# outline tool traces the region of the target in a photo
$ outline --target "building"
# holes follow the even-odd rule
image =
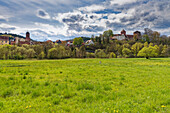
[[[30,33],[28,32],[26,32],[26,38],[22,38],[16,37],[11,40],[11,45],[19,45],[28,44],[28,45],[32,44],[32,41],[30,37]]]
[[[62,44],[62,41],[60,40],[56,40],[56,42],[54,43],[61,44]]]
[[[132,34],[135,35],[137,35],[137,39],[141,39],[141,32],[140,31],[136,31]]]
[[[85,43],[85,45],[93,45],[95,43],[91,40],[87,40]]]
[[[73,46],[73,41],[67,41],[66,46]]]
[[[109,38],[112,40],[117,40],[115,39],[120,40],[129,40],[133,39],[133,35],[127,35],[125,30],[123,29],[120,34],[114,34],[113,37]]]
[[[117,40],[115,39],[120,40],[125,40],[126,38],[126,36],[122,34],[123,35],[119,34],[115,34],[112,38],[111,36],[111,40]]]
[[[6,33],[2,35],[0,35],[0,45],[9,44],[11,44],[11,41],[14,37],[13,36]]]
[[[0,45],[10,44],[10,38],[9,37],[1,36],[0,37]]]
[[[51,40],[47,40],[46,43],[50,44],[54,44],[55,43]]]

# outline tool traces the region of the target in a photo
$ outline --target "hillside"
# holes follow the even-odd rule
[[[2,35],[10,35],[14,37],[25,38],[25,37],[17,34],[9,33],[0,33],[0,37]]]

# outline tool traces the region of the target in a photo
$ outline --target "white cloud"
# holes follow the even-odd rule
[[[8,21],[10,17],[8,16],[4,16],[0,15],[0,19],[7,21]]]
[[[135,2],[138,0],[112,0],[110,1],[111,5],[113,5],[117,4],[122,5]]]
[[[103,5],[98,5],[94,4],[94,5],[84,7],[78,8],[79,11],[90,12],[96,11],[100,11],[105,9],[105,6]]]

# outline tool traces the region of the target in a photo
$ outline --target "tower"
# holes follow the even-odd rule
[[[121,35],[125,35],[126,37],[126,31],[124,29],[121,31]]]
[[[30,33],[28,32],[26,32],[26,41],[30,41]]]

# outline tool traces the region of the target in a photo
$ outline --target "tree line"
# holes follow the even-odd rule
[[[74,46],[70,46],[54,44],[53,43],[45,42],[41,44],[33,45],[0,45],[0,59],[14,59],[18,60],[23,59],[30,59],[34,58],[39,59],[54,59],[75,58],[134,58],[143,57],[147,58],[154,57],[170,57],[170,37],[161,37],[159,33],[154,31],[149,31],[151,30],[147,29],[146,30],[142,37],[138,40],[135,35],[133,40],[110,40],[110,37],[113,36],[113,32],[110,30],[106,31],[102,34],[99,36],[93,36],[92,35],[91,40],[95,43],[91,45],[85,45],[83,44],[83,40],[81,37],[77,38],[76,37],[73,41]]]
[[[23,59],[30,59],[34,58],[39,59],[55,59],[74,58],[133,58],[144,57],[148,58],[153,57],[170,57],[170,47],[167,45],[159,44],[161,45],[155,45],[152,43],[144,42],[146,43],[136,42],[135,43],[129,42],[130,43],[117,41],[113,42],[113,43],[106,46],[104,45],[100,45],[100,46],[95,43],[94,45],[84,46],[86,45],[69,47],[62,45],[55,45],[48,43],[47,43],[43,45],[27,45],[25,44],[21,46],[13,45],[0,45],[0,59],[14,59],[18,60]]]

